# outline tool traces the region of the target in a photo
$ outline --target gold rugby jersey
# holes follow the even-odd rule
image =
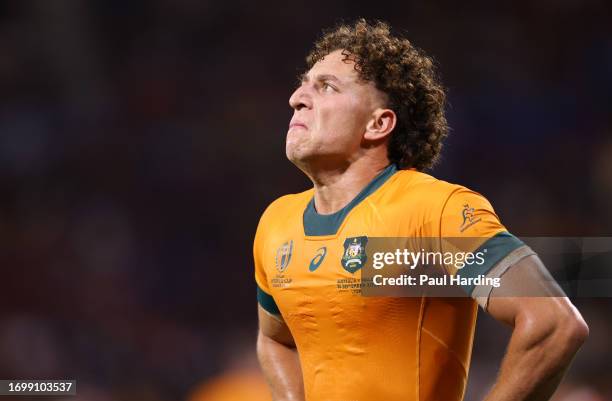
[[[524,244],[505,230],[488,201],[482,196],[461,186],[448,183],[414,170],[398,170],[391,164],[359,193],[346,207],[331,215],[318,215],[315,209],[312,190],[284,196],[271,203],[261,218],[254,241],[254,254],[258,301],[269,313],[282,315],[295,340],[301,364],[307,401],[455,401],[463,398],[466,385],[478,305],[472,298],[383,297],[365,297],[360,294],[361,269],[343,262],[357,240],[369,237],[481,237],[489,252],[486,264],[472,274],[486,274],[508,255]]]

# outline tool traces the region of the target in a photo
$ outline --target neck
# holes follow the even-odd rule
[[[382,160],[374,160],[362,158],[347,165],[333,169],[326,169],[322,171],[312,172],[308,174],[314,185],[314,196],[315,208],[319,214],[331,214],[336,212],[344,207],[359,194],[359,192],[388,166],[389,162],[386,158]]]

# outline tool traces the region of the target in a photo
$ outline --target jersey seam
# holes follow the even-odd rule
[[[421,296],[421,303],[419,312],[419,316],[417,334],[417,348],[416,353],[417,357],[416,390],[417,401],[420,401],[420,382],[421,360],[421,354],[420,356],[421,348],[421,333],[423,329],[425,302],[426,304],[426,298]]]
[[[371,199],[367,199],[368,203],[368,204],[377,218],[381,223],[384,223],[383,219],[378,210],[378,209],[374,203]]]
[[[438,231],[437,235],[437,239],[439,243],[439,249],[441,250],[443,249],[442,242],[442,223],[444,211],[450,199],[454,193],[459,191],[462,187],[458,187],[451,191],[442,205],[440,212],[439,219]]]
[[[459,355],[442,340],[426,328],[424,326],[422,329],[423,333],[424,332],[444,347],[457,361],[462,368],[464,374],[466,378],[467,376],[467,369],[464,365],[459,356]]]
[[[458,187],[453,190],[447,197],[442,206],[440,213],[439,219],[438,236],[441,237],[442,235],[442,224],[444,211],[448,203],[448,202],[454,193],[460,191],[462,187]],[[441,241],[440,244],[441,246]]]

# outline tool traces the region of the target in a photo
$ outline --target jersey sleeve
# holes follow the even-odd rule
[[[253,251],[255,272],[255,278],[257,289],[257,299],[259,304],[268,312],[275,315],[281,315],[276,302],[271,294],[265,269],[263,254],[263,250],[265,249],[265,233],[268,228],[266,214],[265,212],[260,221],[255,236],[253,247]]]
[[[449,197],[442,211],[440,223],[441,248],[445,251],[469,253],[475,255],[475,263],[451,266],[445,266],[448,273],[468,278],[475,278],[480,276],[491,277],[500,277],[511,266],[524,257],[535,253],[519,239],[507,231],[487,199],[480,194],[463,187],[459,187]],[[478,301],[485,310],[492,287],[469,285],[462,285],[463,290]]]
[[[505,227],[501,223],[488,200],[481,195],[464,187],[460,187],[451,193],[442,210],[440,231],[441,237],[489,238],[506,231]]]

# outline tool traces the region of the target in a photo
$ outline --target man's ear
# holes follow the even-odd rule
[[[371,118],[366,125],[366,130],[364,135],[364,139],[374,141],[384,138],[390,134],[395,127],[397,119],[395,112],[390,109],[383,109],[379,108],[374,111]]]

